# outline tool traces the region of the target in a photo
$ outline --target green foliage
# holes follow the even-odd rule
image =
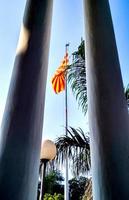
[[[78,103],[79,107],[81,107],[84,114],[85,115],[86,115],[88,106],[87,101],[87,87],[86,76],[85,59],[85,44],[84,40],[81,40],[81,44],[78,46],[78,50],[75,52],[73,52],[73,62],[68,68],[68,82],[70,85],[73,93],[76,98],[76,99]],[[127,102],[128,107],[129,109],[129,84],[128,84],[124,91]]]
[[[45,177],[45,184],[44,189],[45,187],[45,192],[51,194],[58,193],[62,193],[63,195],[64,189],[64,188],[62,184],[62,181],[64,181],[64,177],[63,179],[61,172],[60,174],[60,171],[56,170],[53,170],[49,172]]]
[[[57,155],[56,160],[57,162],[63,164],[65,161],[66,153],[66,151],[71,162],[70,163],[72,167],[72,170],[75,175],[79,175],[80,173],[84,173],[90,170],[91,163],[90,158],[90,154],[89,135],[84,133],[81,128],[77,129],[71,127],[66,131],[68,131],[68,135],[67,136],[65,135],[62,136],[57,138],[56,142],[57,150]]]
[[[64,181],[64,179],[62,175],[59,170],[52,170],[48,172],[45,177],[44,184],[44,189],[45,193],[48,193],[50,195],[54,195],[55,193],[58,194],[62,194],[63,196],[64,192],[64,184],[63,186],[62,181]],[[37,200],[39,200],[41,186],[41,182],[39,180],[38,187],[37,196]],[[41,170],[40,171],[40,177],[41,175]],[[48,194],[47,197],[48,199]],[[39,168],[41,169],[41,167]],[[60,195],[59,196],[60,198]]]
[[[68,83],[70,84],[72,91],[78,102],[79,107],[81,107],[84,114],[85,115],[87,111],[87,94],[86,77],[85,60],[85,49],[84,40],[82,40],[81,43],[78,48],[78,51],[74,52],[73,55],[74,57],[72,65],[71,64],[68,68]]]
[[[46,193],[44,196],[44,200],[64,200],[64,196],[62,194],[58,194],[54,193],[54,195],[53,195]]]
[[[85,42],[81,37],[81,42],[79,46],[78,45],[78,50],[77,51],[73,53],[73,56],[77,57],[75,58],[81,57],[84,61],[85,59]]]
[[[74,178],[70,180],[69,181],[69,188],[70,196],[70,200],[81,200],[83,195],[84,195],[85,190],[85,186],[88,179],[87,179],[84,177],[80,177],[78,178]]]

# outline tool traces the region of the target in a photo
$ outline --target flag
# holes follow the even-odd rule
[[[52,86],[55,92],[56,93],[58,94],[59,93],[65,89],[66,80],[65,79],[67,66],[68,66],[69,59],[68,58],[68,54],[67,52],[63,59],[60,66],[59,67],[56,71],[53,77],[52,76],[52,80],[51,83],[52,81]]]

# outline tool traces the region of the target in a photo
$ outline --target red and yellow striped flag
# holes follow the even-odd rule
[[[68,53],[66,53],[66,55],[64,57],[63,61],[62,61],[60,66],[59,67],[56,71],[53,77],[52,76],[52,80],[51,83],[52,81],[52,86],[55,92],[56,93],[58,94],[59,93],[65,89],[65,83],[66,85],[65,80],[66,70],[69,62],[68,55]]]

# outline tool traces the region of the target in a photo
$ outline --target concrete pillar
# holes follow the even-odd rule
[[[92,165],[93,187],[93,200],[129,200],[129,118],[126,101],[125,99],[118,55],[114,33],[109,4],[108,0],[84,0],[85,25],[86,43],[86,51],[87,73],[88,97],[88,107],[90,127],[91,141],[91,155]]]
[[[0,139],[0,199],[5,200],[36,200],[37,192],[38,177],[39,165],[40,151],[42,132],[43,117],[44,111],[45,91],[47,74],[49,45],[51,28],[52,8],[53,0],[27,0],[27,2],[19,41],[10,86],[8,95],[3,119],[1,128]]]

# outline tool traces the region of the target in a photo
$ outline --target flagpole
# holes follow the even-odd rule
[[[68,94],[67,89],[67,73],[66,71],[65,81],[65,85],[66,83],[65,88],[65,133],[67,137],[68,122],[68,96],[67,92]],[[66,152],[65,167],[65,193],[64,197],[65,195],[65,200],[69,200],[69,192],[68,177],[68,159],[67,150]],[[65,48],[66,53],[68,52],[68,48],[69,44],[66,44],[66,50]]]

